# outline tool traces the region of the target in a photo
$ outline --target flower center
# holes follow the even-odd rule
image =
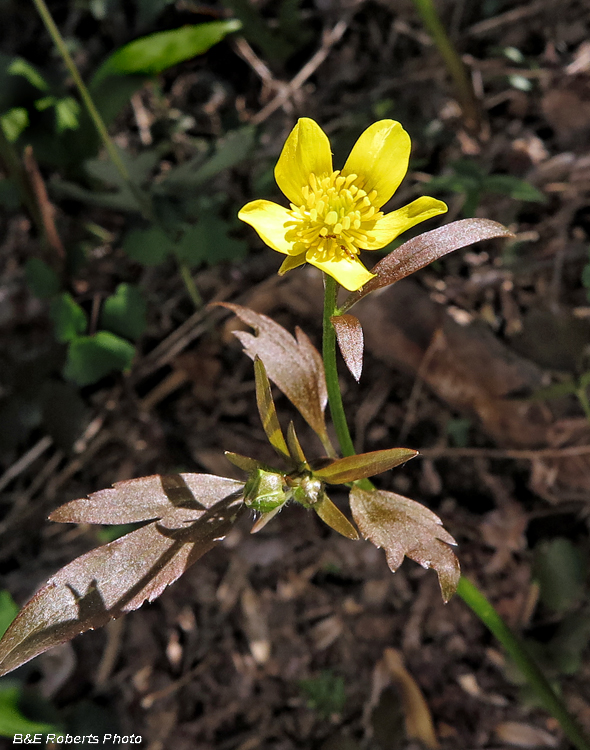
[[[376,221],[384,215],[373,203],[377,195],[376,191],[367,192],[353,184],[358,175],[352,174],[345,177],[337,170],[330,175],[320,178],[310,173],[309,185],[303,187],[302,192],[305,203],[299,206],[292,204],[289,213],[293,220],[285,223],[286,230],[285,239],[293,244],[293,249],[297,254],[312,251],[314,258],[321,261],[346,257],[351,258],[358,254],[359,249],[375,239],[372,233]]]

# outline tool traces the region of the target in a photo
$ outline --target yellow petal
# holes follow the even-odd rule
[[[359,178],[353,183],[369,193],[375,189],[377,196],[372,202],[378,209],[391,198],[407,172],[411,146],[409,135],[398,122],[391,120],[382,120],[373,124],[362,133],[353,148],[342,171],[342,175],[356,174]]]
[[[335,258],[324,261],[319,261],[313,258],[312,254],[308,252],[307,262],[313,265],[332,276],[337,282],[349,291],[356,291],[360,288],[375,276],[367,270],[359,259],[355,256],[352,258],[346,257],[337,259]]]
[[[305,202],[301,190],[305,186],[309,184],[311,172],[320,177],[332,173],[332,158],[329,140],[318,124],[309,118],[300,118],[287,139],[275,168],[275,179],[280,189],[292,203],[299,206]]]
[[[431,197],[423,196],[403,207],[387,214],[377,221],[374,228],[368,233],[374,237],[374,241],[362,242],[361,248],[369,250],[374,250],[382,248],[406,230],[423,221],[437,215],[445,213],[448,209],[445,203]]]
[[[284,224],[292,219],[287,209],[270,201],[264,200],[257,200],[247,204],[239,211],[238,218],[252,226],[267,245],[278,252],[285,254],[294,254],[292,243],[285,241],[285,233],[287,229]]]
[[[280,276],[284,275],[286,272],[306,263],[306,251],[305,251],[299,255],[292,256],[288,256],[283,262],[278,272]]]

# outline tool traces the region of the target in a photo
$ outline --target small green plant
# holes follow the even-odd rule
[[[307,706],[316,712],[321,718],[328,719],[333,715],[342,713],[346,700],[346,692],[344,678],[330,671],[326,670],[314,678],[299,680],[299,687],[306,700]]]
[[[130,368],[135,352],[134,342],[143,334],[146,326],[146,303],[138,286],[125,283],[120,284],[113,294],[104,300],[99,321],[101,328],[93,332],[88,331],[89,322],[87,313],[74,299],[69,292],[60,291],[60,277],[43,261],[34,257],[27,262],[26,275],[29,286],[36,296],[49,301],[51,318],[54,326],[54,334],[57,341],[67,346],[66,362],[63,371],[64,378],[80,386],[92,384],[114,371],[122,372]]]
[[[528,182],[507,174],[490,174],[475,161],[466,159],[461,159],[450,163],[450,174],[438,176],[431,179],[429,183],[429,188],[436,191],[459,193],[465,196],[461,211],[463,216],[468,217],[474,216],[483,196],[489,193],[507,196],[513,199],[529,202],[543,203],[547,200],[540,191]]]
[[[576,378],[569,374],[564,380],[539,389],[530,397],[534,400],[548,400],[556,398],[562,398],[569,395],[574,395],[577,399],[584,412],[586,417],[590,422],[590,399],[589,395],[590,383],[590,371],[586,371]]]

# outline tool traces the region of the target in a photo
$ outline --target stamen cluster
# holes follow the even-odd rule
[[[301,188],[305,203],[299,206],[292,204],[289,213],[293,220],[284,223],[287,230],[285,238],[288,242],[292,242],[294,251],[300,253],[312,250],[318,261],[341,256],[354,257],[368,242],[375,241],[371,231],[382,214],[374,204],[377,194],[375,190],[368,193],[354,184],[358,177],[355,173],[343,177],[337,169],[329,175],[321,178],[312,173],[309,178],[309,184]]]

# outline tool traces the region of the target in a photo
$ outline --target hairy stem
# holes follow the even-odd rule
[[[488,600],[472,583],[462,576],[459,581],[457,593],[480,620],[500,642],[517,665],[545,708],[560,724],[564,733],[578,750],[590,750],[590,745],[538,666],[518,638],[514,635]],[[323,357],[331,416],[335,427],[341,451],[344,456],[354,455],[355,451],[348,427],[339,386],[336,362],[336,335],[330,318],[340,313],[336,305],[337,285],[333,278],[324,273],[325,291],[323,321]],[[366,479],[355,483],[366,490],[374,489],[374,485]]]

